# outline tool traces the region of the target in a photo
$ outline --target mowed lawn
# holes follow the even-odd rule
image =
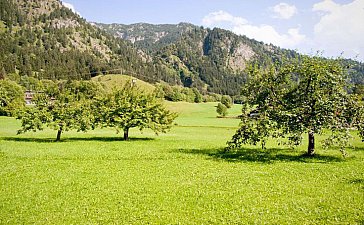
[[[345,160],[337,149],[324,150],[318,145],[316,159],[302,157],[307,145],[294,150],[270,143],[265,151],[249,146],[235,153],[223,154],[221,151],[238,126],[239,120],[231,118],[220,119],[216,118],[215,103],[192,104],[188,103],[168,103],[170,108],[181,113],[170,133],[157,136],[147,130],[141,134],[137,129],[131,131],[131,141],[126,142],[112,129],[100,129],[86,133],[69,132],[64,134],[60,143],[53,142],[57,133],[51,130],[15,135],[21,123],[12,118],[0,117],[0,224],[181,224],[364,224],[364,143],[357,137],[351,141],[355,148],[346,149],[349,155]],[[239,114],[239,105],[230,110],[231,117]]]

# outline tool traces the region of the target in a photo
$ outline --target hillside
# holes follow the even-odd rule
[[[129,41],[139,48],[140,48],[146,51],[155,51],[159,49],[175,42],[179,39],[181,35],[195,28],[196,26],[192,24],[187,23],[171,24],[162,24],[156,25],[145,23],[140,23],[128,25],[122,24],[117,24],[115,23],[111,24],[93,23],[97,26],[105,30],[109,33],[115,36]]]
[[[140,89],[150,92],[148,91],[152,92],[155,88],[156,87],[151,84],[143,81],[131,76],[126,75],[114,74],[110,74],[106,75],[99,75],[91,79],[94,81],[100,82],[103,86],[104,85],[106,90],[109,91],[113,89],[114,88],[121,88],[127,83],[133,82],[131,83],[135,85],[137,85]]]
[[[97,24],[111,34],[129,41],[142,50],[148,52],[154,59],[154,63],[160,65],[167,77],[169,83],[180,83],[187,87],[196,87],[201,90],[223,94],[236,95],[240,94],[240,87],[244,82],[246,77],[244,70],[249,63],[256,62],[262,64],[279,59],[283,55],[296,55],[296,52],[289,50],[281,49],[272,45],[268,45],[248,38],[244,36],[239,36],[229,31],[216,28],[211,30],[189,24],[183,23],[175,25],[156,25],[141,23],[132,25],[114,24],[109,25],[103,24]]]
[[[59,0],[51,0],[47,1],[43,0],[21,0],[17,1],[7,0],[0,0],[0,69],[6,73],[12,73],[17,72],[23,75],[52,79],[88,79],[92,76],[114,69],[121,68],[125,71],[145,76],[145,80],[153,82],[154,69],[152,65],[147,63],[129,43],[118,38],[112,36],[92,25],[82,18],[67,8],[63,6]]]
[[[240,95],[240,89],[247,77],[245,71],[246,66],[252,63],[257,63],[263,66],[273,61],[278,61],[284,56],[297,56],[297,52],[262,43],[244,36],[240,36],[226,30],[216,28],[210,29],[196,26],[187,23],[158,25],[142,23],[129,25],[115,24],[110,25],[90,23],[62,5],[61,0],[0,0],[0,78],[8,74],[17,73],[21,77],[25,76],[43,79],[88,79],[101,74],[118,73],[121,69],[124,73],[150,83],[166,83],[173,85],[196,88],[203,94],[213,93],[234,95]],[[347,60],[343,63],[351,66],[351,81],[355,84],[364,84],[364,65],[352,60]]]

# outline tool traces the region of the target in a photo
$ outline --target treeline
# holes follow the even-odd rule
[[[13,81],[6,79],[0,81],[0,115],[12,115],[21,120],[21,128],[18,132],[18,134],[25,132],[42,130],[46,127],[57,131],[56,141],[60,141],[63,132],[71,130],[81,131],[85,132],[96,128],[111,127],[115,128],[117,131],[122,130],[124,134],[124,140],[128,140],[130,129],[136,127],[142,130],[148,128],[154,131],[156,134],[168,131],[177,115],[166,109],[161,100],[155,93],[147,93],[137,87],[126,83],[121,89],[115,89],[109,93],[105,91],[100,83],[89,81],[62,81],[54,82],[50,80],[41,80],[36,84],[37,91],[32,91],[32,105],[28,106],[24,106],[24,94],[23,89]]]
[[[155,92],[156,92],[158,96],[162,97],[166,100],[176,102],[182,101],[187,102],[193,103],[210,102],[215,102],[220,101],[220,100],[222,96],[218,94],[213,93],[209,93],[201,94],[201,92],[196,88],[190,88],[179,86],[171,86],[167,84],[157,84],[156,87]]]
[[[100,94],[110,92],[104,84],[99,82],[95,82],[89,83],[70,79],[66,80],[61,80],[39,79],[31,76],[16,74],[18,73],[12,73],[5,76],[0,76],[0,99],[1,103],[0,108],[0,116],[14,116],[17,109],[24,107],[25,103],[24,98],[26,92],[35,93],[43,93],[49,97],[57,99],[62,91],[72,91],[72,93],[76,93],[80,92],[84,93],[95,93],[99,92]],[[155,85],[153,93],[157,98],[175,102],[183,101],[192,103],[211,102],[217,102],[224,98],[224,96],[213,93],[201,92],[195,88],[190,88],[179,86],[172,86],[166,83],[159,83]],[[237,104],[241,98],[240,99],[237,95],[234,99]],[[73,86],[78,83],[78,91]]]

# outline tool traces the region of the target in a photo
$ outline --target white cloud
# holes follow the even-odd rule
[[[216,27],[216,26],[224,28],[229,29],[235,33],[241,35],[245,35],[250,38],[253,38],[259,41],[262,41],[266,43],[270,43],[286,48],[293,48],[304,42],[306,38],[305,35],[299,33],[299,28],[292,28],[288,30],[286,34],[281,34],[273,27],[269,25],[260,25],[258,26],[250,24],[249,21],[244,18],[234,16],[224,11],[217,11],[209,14],[203,18],[202,25],[210,27]]]
[[[276,18],[285,19],[289,19],[293,17],[297,12],[297,9],[295,5],[290,5],[286,3],[280,3],[271,8],[271,9],[274,13],[273,17]]]
[[[359,59],[364,60],[364,43],[363,39],[364,35],[364,28],[363,24],[364,18],[364,0],[355,0],[348,4],[338,4],[330,0],[325,0],[315,4],[314,3],[312,10],[320,15],[320,20],[314,27],[314,42],[317,48],[324,50],[329,55],[337,55],[344,51],[344,56],[350,57],[354,57],[359,54]]]
[[[62,5],[69,9],[73,12],[79,15],[80,15],[80,13],[76,11],[74,6],[70,3],[64,2],[62,2]]]
[[[239,17],[235,17],[232,15],[224,11],[220,10],[221,11],[213,12],[209,14],[203,18],[202,24],[206,26],[213,26],[220,23],[227,22],[232,24],[235,25],[245,24],[249,22],[243,18]]]

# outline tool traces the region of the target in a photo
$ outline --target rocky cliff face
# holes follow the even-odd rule
[[[241,43],[233,50],[233,53],[228,57],[227,64],[226,66],[231,68],[234,71],[240,71],[245,69],[247,65],[247,64],[255,55],[255,53],[251,47],[245,44]]]

